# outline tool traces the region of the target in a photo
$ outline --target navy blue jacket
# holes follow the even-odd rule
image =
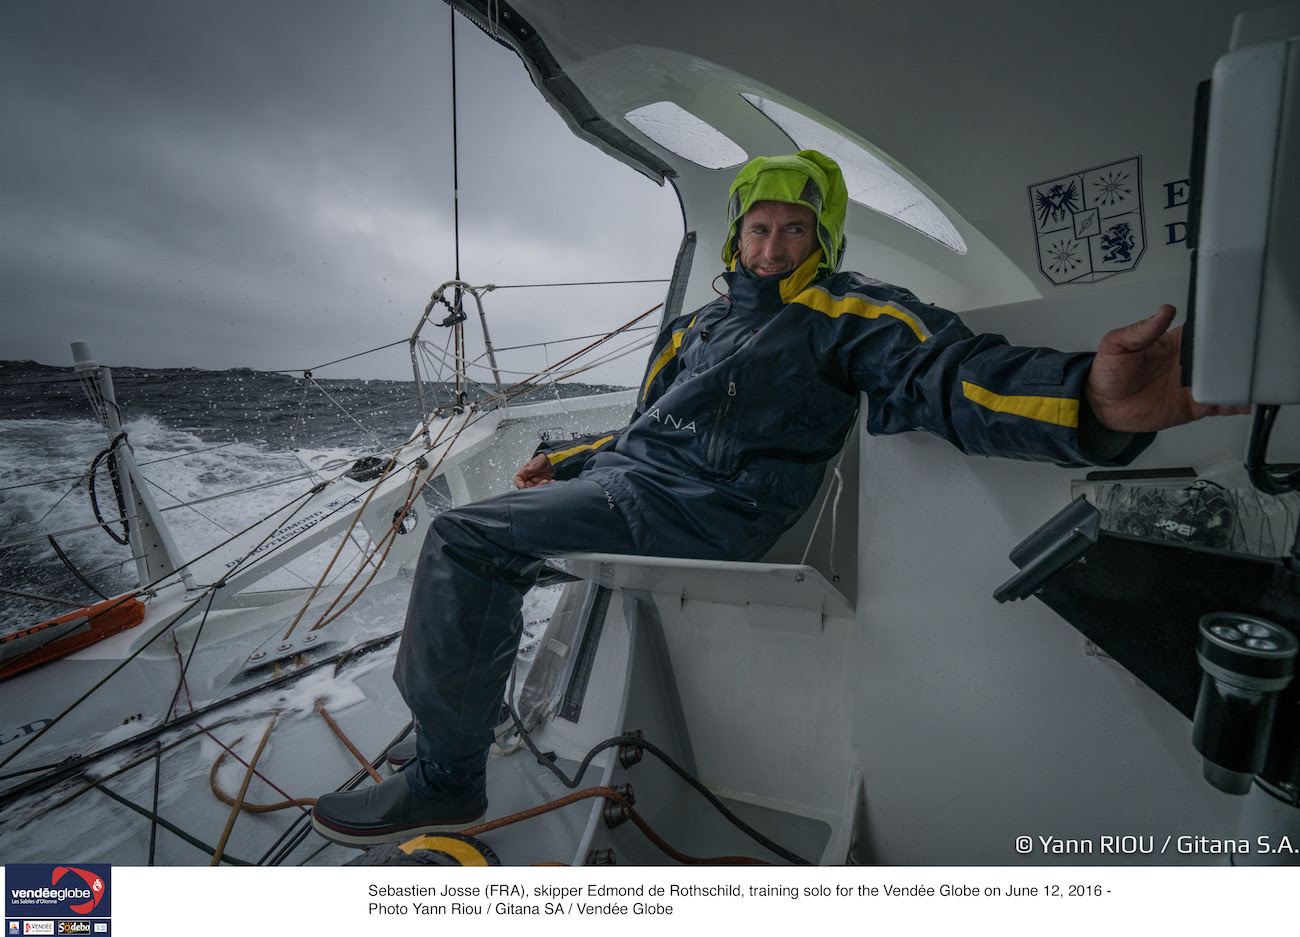
[[[861,391],[868,395],[867,431],[879,435],[921,429],[942,436],[966,453],[1049,461],[1064,465],[1125,464],[1146,447],[1151,437],[1097,432],[1098,447],[1086,452],[1079,440],[1083,387],[1093,355],[1011,346],[1001,336],[973,334],[952,312],[922,303],[911,292],[853,273],[839,273],[811,284],[817,254],[788,277],[757,278],[742,267],[726,274],[730,294],[672,322],[657,339],[630,424],[611,433],[543,445],[559,480],[580,476],[601,483],[625,516],[645,553],[675,556],[672,529],[686,524],[717,544],[717,555],[755,559],[811,505],[829,461],[837,454],[856,417]]]

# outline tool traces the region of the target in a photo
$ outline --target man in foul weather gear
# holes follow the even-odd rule
[[[399,775],[357,791],[321,795],[313,811],[314,828],[333,841],[365,845],[470,826],[486,811],[486,760],[519,639],[522,596],[533,585],[558,578],[546,558],[579,551],[732,560],[759,560],[808,507],[858,415],[861,394],[867,394],[867,431],[885,435],[919,429],[939,435],[966,453],[1048,461],[1067,466],[1126,464],[1149,444],[1154,431],[1219,411],[1195,404],[1179,383],[1178,330],[1167,331],[1175,311],[1167,305],[1147,320],[1107,334],[1094,354],[1011,346],[1000,336],[974,334],[951,312],[922,302],[911,292],[856,273],[840,272],[848,196],[839,167],[829,157],[808,149],[794,155],[756,158],[742,168],[729,190],[727,238],[722,248],[727,294],[667,325],[656,340],[629,424],[605,434],[546,443],[518,470],[515,492],[444,512],[433,519],[419,560],[394,677],[415,721],[414,756]]]

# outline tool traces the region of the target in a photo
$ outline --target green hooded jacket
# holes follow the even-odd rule
[[[840,169],[834,160],[815,150],[805,150],[793,155],[755,157],[741,169],[730,187],[728,203],[728,233],[722,248],[722,260],[732,270],[738,253],[739,224],[744,215],[756,202],[768,200],[803,205],[813,211],[817,222],[817,232],[823,259],[816,278],[820,279],[836,271],[843,256],[845,241],[843,233],[848,201],[847,189]]]

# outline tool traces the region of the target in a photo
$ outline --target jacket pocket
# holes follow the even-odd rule
[[[735,380],[729,380],[725,392],[715,408],[714,417],[707,442],[705,469],[713,476],[731,476],[738,470],[736,454],[738,448],[734,441],[739,424],[738,414],[739,406],[737,384]]]

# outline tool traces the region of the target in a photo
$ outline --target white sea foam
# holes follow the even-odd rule
[[[74,564],[107,595],[134,587],[138,578],[128,547],[114,541],[97,523],[90,499],[88,470],[109,439],[95,421],[74,419],[0,420],[0,537],[7,571],[0,584],[15,590],[58,597],[83,592],[63,567],[46,535],[51,533]],[[302,494],[309,486],[302,466],[291,452],[269,448],[263,441],[210,443],[193,432],[171,428],[147,415],[124,424],[133,455],[149,485],[150,492],[187,559],[204,552]],[[329,544],[300,559],[268,587],[296,587],[320,572],[337,544]],[[112,483],[102,461],[95,477],[95,499],[110,530],[122,534]],[[30,607],[0,601],[0,631],[32,621]],[[335,448],[326,451],[344,460],[357,457],[357,451]]]

